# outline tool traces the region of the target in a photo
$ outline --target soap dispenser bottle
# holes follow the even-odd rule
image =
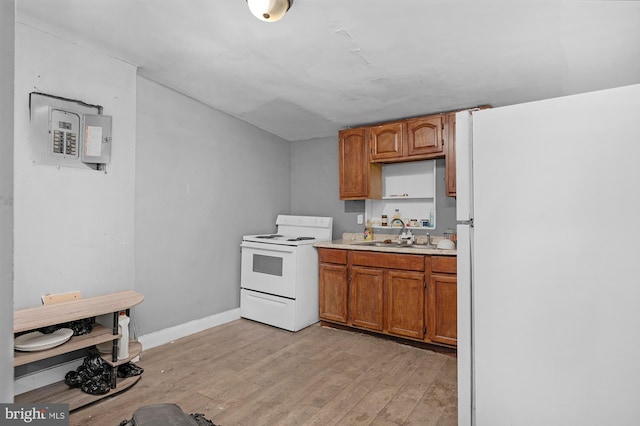
[[[370,220],[367,220],[363,236],[365,241],[371,241],[373,238],[373,232],[372,225]]]

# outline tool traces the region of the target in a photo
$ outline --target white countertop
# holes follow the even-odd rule
[[[365,245],[366,241],[358,240],[354,241],[348,240],[334,240],[334,241],[315,242],[314,247],[354,250],[369,251],[393,253],[422,254],[420,255],[435,255],[456,256],[458,251],[454,249],[450,250],[432,248],[428,248],[421,244],[415,244],[410,246],[395,244],[391,244],[383,246]]]

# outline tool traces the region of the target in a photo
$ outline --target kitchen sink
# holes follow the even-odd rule
[[[431,248],[435,249],[437,246],[433,245],[428,246],[424,244],[412,244],[400,243],[396,241],[387,242],[383,241],[368,241],[362,242],[355,243],[355,245],[364,246],[384,247],[393,248]]]
[[[367,246],[388,247],[392,247],[399,246],[401,245],[397,242],[393,242],[375,241],[368,241],[364,242],[360,242],[356,243],[358,245]]]

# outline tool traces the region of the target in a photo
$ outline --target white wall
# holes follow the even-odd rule
[[[14,300],[16,309],[39,305],[42,294],[80,290],[85,297],[134,288],[134,208],[136,93],[136,69],[131,65],[94,52],[78,45],[18,23],[16,27],[15,118],[15,264]],[[104,114],[113,116],[112,155],[106,174],[89,169],[50,166],[32,163],[29,127],[28,93],[37,91],[104,106]]]
[[[291,204],[290,171],[290,143],[147,79],[138,77],[137,90],[136,211],[136,290],[146,295],[145,302],[136,309],[139,334],[143,335],[231,311],[239,307],[240,272],[240,244],[242,235],[275,231],[276,214],[289,213]]]
[[[0,67],[0,128],[4,129],[0,142],[0,201],[0,378],[0,403],[8,403],[13,402],[13,387],[5,385],[11,383],[13,376],[13,245],[13,134],[14,124],[13,116],[14,44],[14,26],[15,4],[14,0],[0,0]]]

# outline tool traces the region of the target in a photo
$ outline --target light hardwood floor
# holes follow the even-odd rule
[[[69,425],[117,425],[122,419],[130,419],[133,412],[141,406],[166,402],[176,403],[187,413],[203,413],[216,424],[224,426],[295,425],[457,425],[456,360],[454,356],[417,348],[374,336],[322,327],[316,324],[296,333],[289,332],[251,321],[240,319],[143,352],[138,364],[146,369],[140,381],[128,390],[71,413]]]

